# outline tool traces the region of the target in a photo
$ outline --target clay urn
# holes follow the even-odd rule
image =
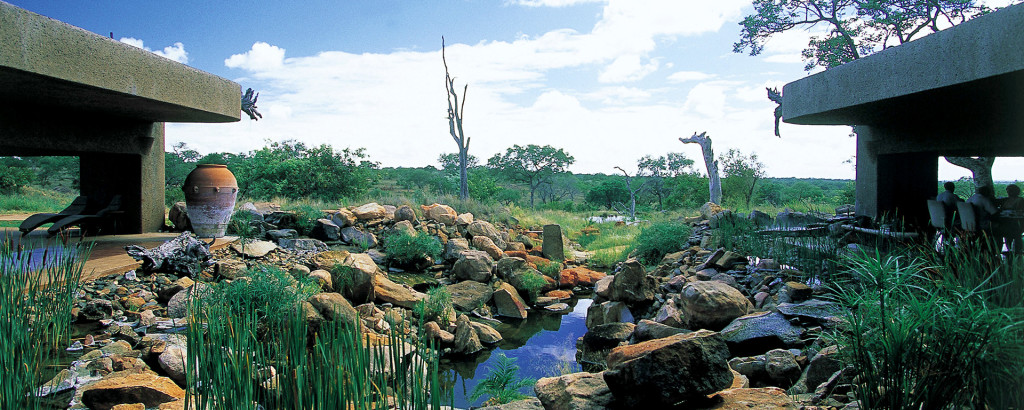
[[[216,164],[199,164],[187,177],[182,188],[184,192],[187,206],[187,213],[195,233],[199,238],[218,238],[224,236],[234,208],[238,191],[237,181],[226,165]]]

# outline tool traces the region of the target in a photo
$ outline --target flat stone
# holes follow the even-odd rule
[[[460,282],[446,287],[452,296],[453,305],[458,309],[462,311],[471,311],[487,303],[492,297],[493,291],[489,285],[471,280]]]
[[[734,355],[743,356],[762,354],[772,349],[796,347],[802,345],[800,337],[802,333],[801,329],[792,325],[784,316],[776,312],[762,312],[740,317],[736,319],[721,331],[722,336],[728,344]]]
[[[99,410],[107,410],[118,404],[127,404],[142,403],[147,407],[157,407],[164,403],[183,400],[185,395],[185,391],[167,377],[160,377],[150,372],[141,373],[117,372],[108,375],[98,382],[82,387],[82,403],[92,409]]]
[[[548,377],[539,379],[534,387],[535,394],[546,410],[602,409],[609,407],[614,398],[604,378],[604,373],[596,373],[580,372],[556,377]]]
[[[265,256],[270,252],[277,249],[277,245],[269,241],[248,241],[243,243],[242,241],[237,241],[230,245],[232,249],[240,254],[250,258],[261,258]]]

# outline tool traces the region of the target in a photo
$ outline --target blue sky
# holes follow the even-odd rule
[[[633,171],[640,156],[682,152],[702,166],[699,146],[681,144],[677,139],[707,130],[718,154],[732,148],[757,154],[771,176],[853,178],[854,141],[848,127],[783,126],[781,140],[773,135],[773,104],[765,98],[765,86],[779,86],[807,75],[799,55],[810,33],[797,31],[770,41],[761,57],[731,53],[742,17],[752,11],[749,0],[688,1],[674,0],[621,0],[269,1],[231,2],[203,1],[130,1],[14,0],[14,5],[135,45],[258,90],[264,120],[226,124],[167,124],[167,148],[180,141],[204,153],[217,151],[242,152],[261,147],[269,140],[295,139],[311,144],[328,143],[338,148],[365,147],[371,158],[385,166],[435,166],[438,155],[457,150],[448,132],[440,36],[446,37],[448,65],[459,87],[469,83],[464,128],[472,139],[470,153],[484,160],[514,144],[548,144],[565,149],[577,159],[571,171],[613,173],[616,165]],[[995,168],[996,180],[1015,179],[1024,168],[1018,161],[1000,159]],[[940,164],[940,178],[951,179],[967,174],[962,169]]]

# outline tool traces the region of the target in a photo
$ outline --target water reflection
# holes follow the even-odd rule
[[[444,368],[454,373],[455,393],[455,407],[468,409],[470,405],[478,405],[487,398],[481,398],[475,403],[470,403],[468,397],[480,379],[484,379],[497,363],[497,353],[504,353],[507,357],[516,358],[516,363],[520,368],[519,377],[539,378],[558,375],[559,369],[568,367],[578,369],[575,360],[576,340],[586,333],[585,319],[587,310],[591,304],[592,299],[578,299],[570,303],[571,309],[569,313],[551,313],[532,310],[527,319],[515,322],[488,323],[502,334],[503,339],[493,350],[482,352],[476,356],[448,362],[443,364]],[[532,387],[522,391],[532,395]]]

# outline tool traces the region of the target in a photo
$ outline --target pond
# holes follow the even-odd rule
[[[482,397],[475,401],[470,401],[469,397],[479,381],[484,379],[496,367],[499,353],[515,359],[515,364],[520,367],[519,377],[538,378],[560,375],[565,368],[572,372],[579,371],[579,367],[575,362],[576,340],[586,334],[585,317],[592,300],[581,298],[570,301],[571,310],[567,313],[551,313],[534,310],[530,312],[528,318],[517,322],[488,323],[502,334],[503,340],[492,350],[461,360],[453,359],[443,359],[442,369],[448,370],[455,383],[454,404],[456,408],[468,408],[472,405],[479,406],[487,397]],[[526,394],[533,395],[532,386],[521,390]]]

